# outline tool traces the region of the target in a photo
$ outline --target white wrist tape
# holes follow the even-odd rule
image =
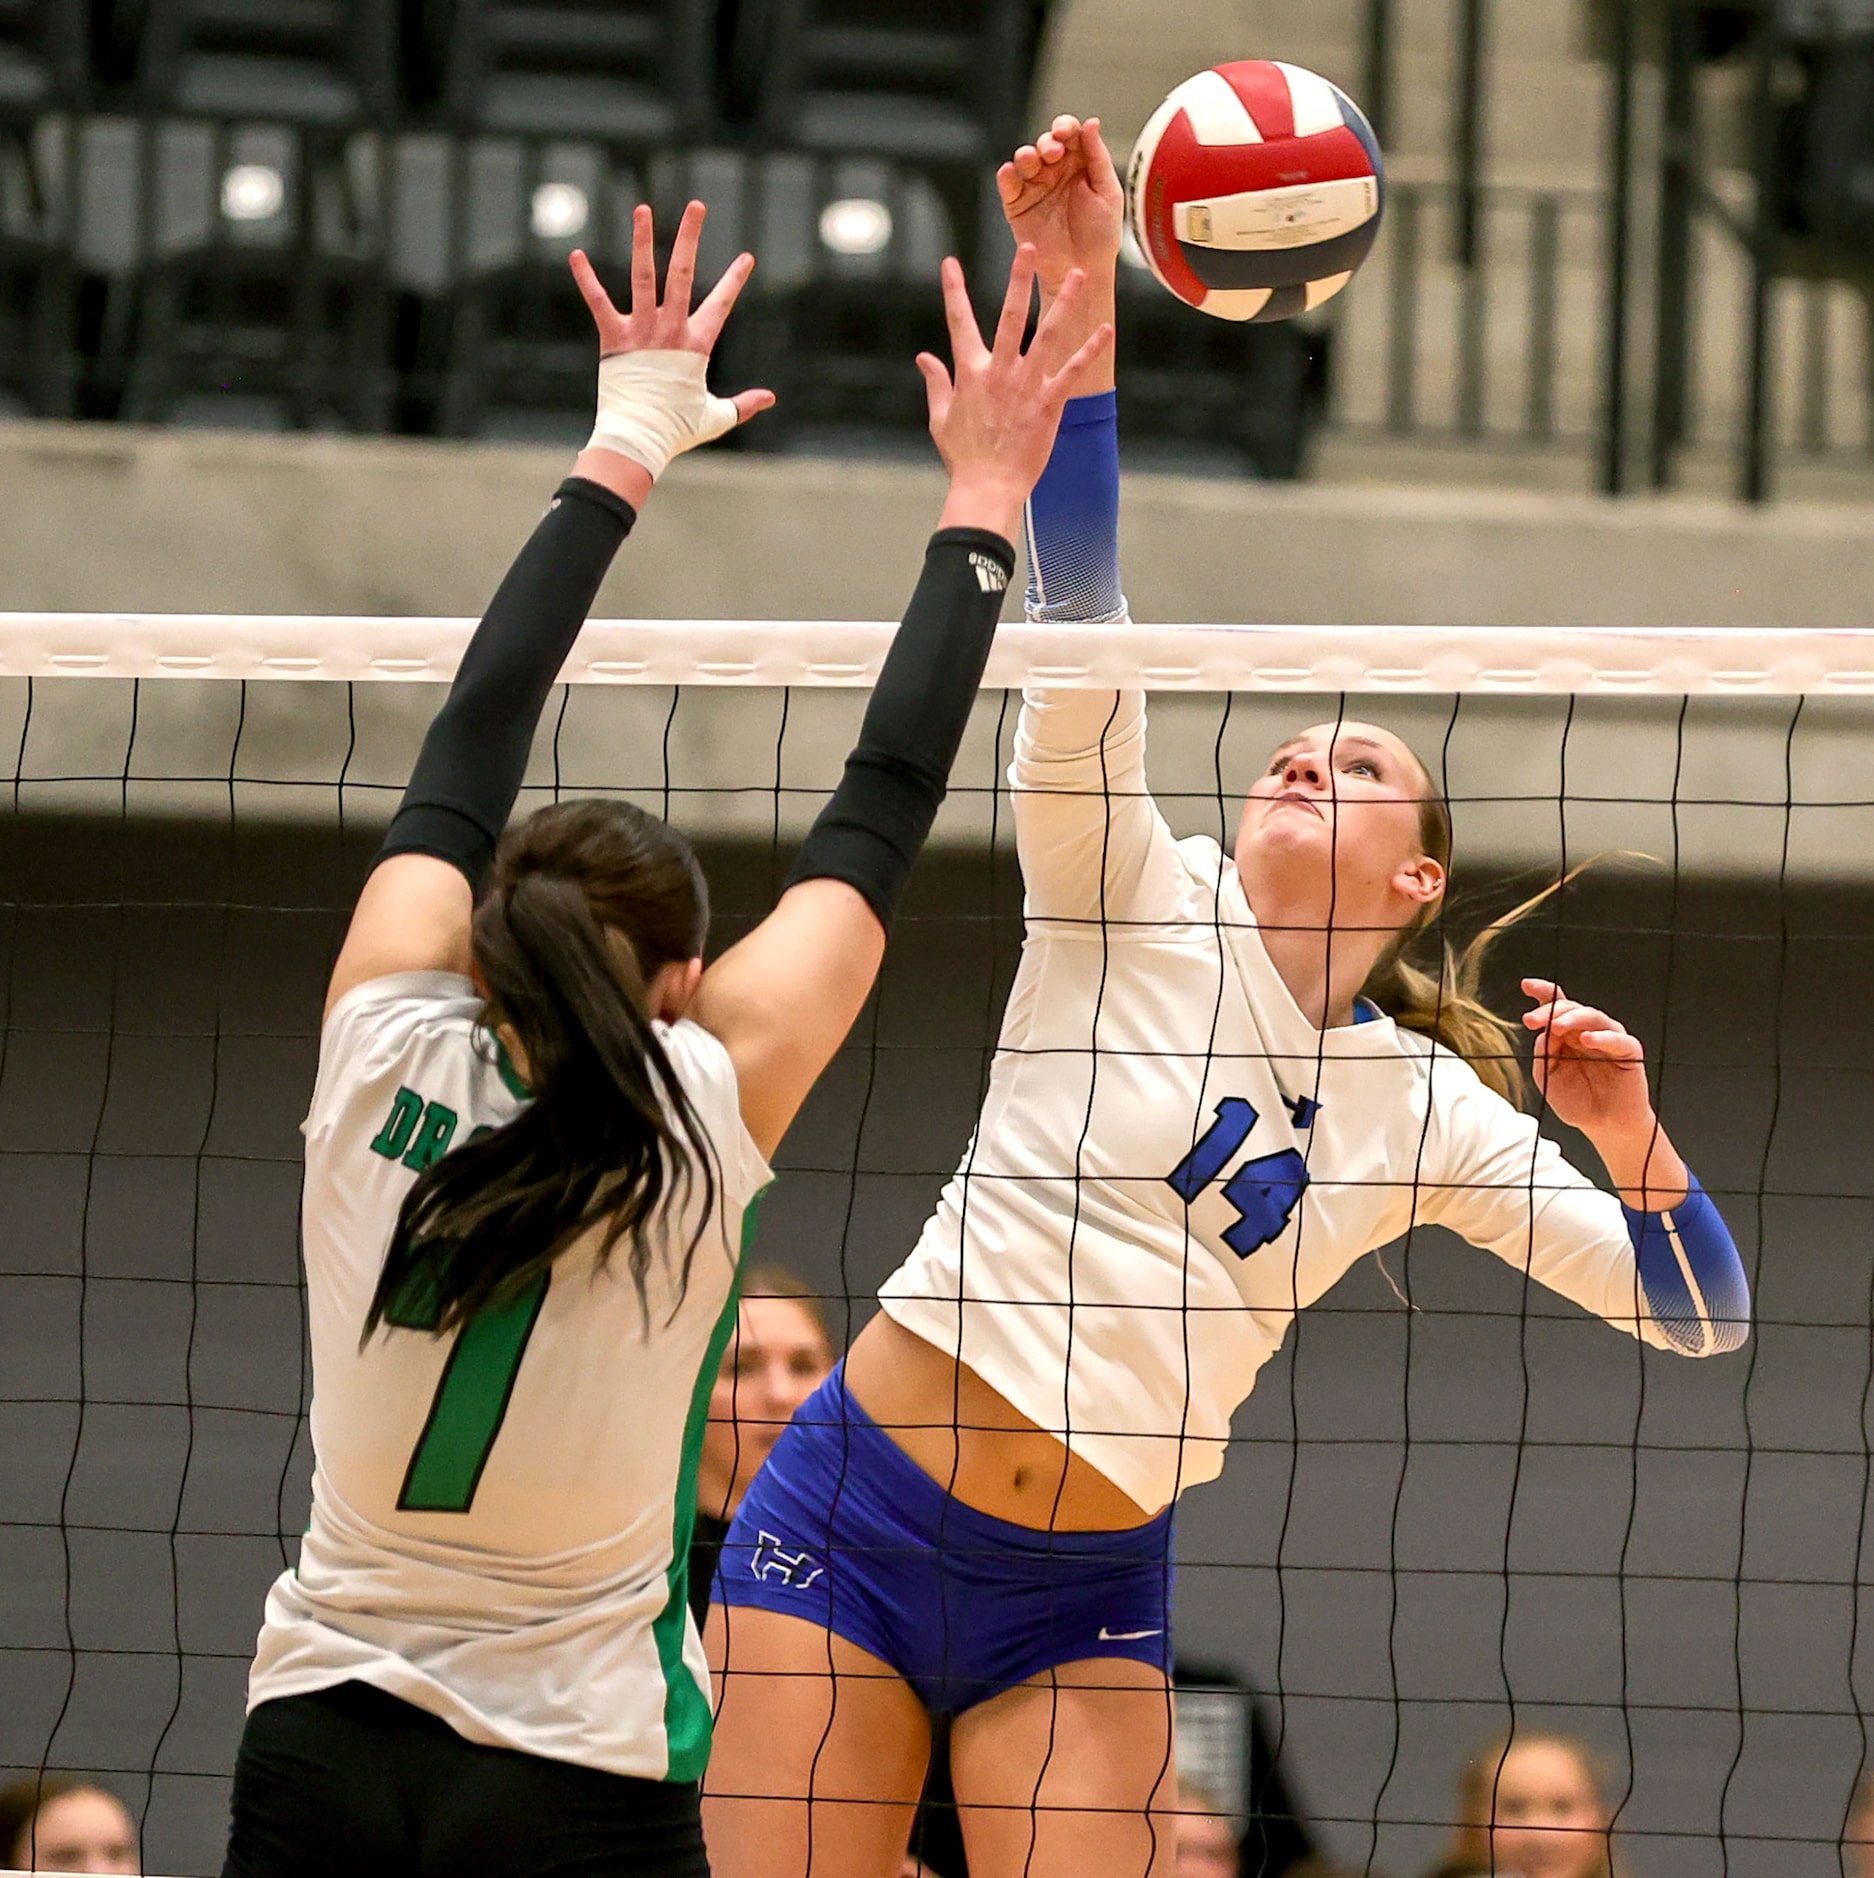
[[[707,357],[688,350],[641,350],[602,358],[599,367],[596,423],[587,447],[614,449],[647,469],[655,480],[676,455],[722,436],[739,421],[734,402],[711,394],[706,386]]]

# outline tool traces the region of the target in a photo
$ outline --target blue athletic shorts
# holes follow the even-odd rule
[[[848,1394],[839,1368],[794,1417],[742,1501],[722,1551],[712,1593],[717,1602],[793,1615],[842,1636],[897,1670],[933,1714],[955,1714],[1061,1664],[1093,1658],[1126,1658],[1170,1673],[1172,1512],[1125,1532],[1046,1533],[996,1519],[959,1503],[903,1452]]]

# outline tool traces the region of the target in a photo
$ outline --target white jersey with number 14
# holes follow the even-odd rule
[[[1320,1033],[1305,1019],[1267,955],[1234,865],[1213,839],[1175,840],[1146,787],[1143,694],[1035,690],[1025,698],[1011,776],[1028,930],[976,1134],[912,1255],[880,1293],[892,1318],[961,1361],[1151,1512],[1221,1471],[1231,1418],[1299,1311],[1322,1297],[1360,1257],[1423,1223],[1445,1226],[1609,1322],[1660,1347],[1687,1348],[1651,1316],[1622,1209],[1459,1057],[1381,1016]]]

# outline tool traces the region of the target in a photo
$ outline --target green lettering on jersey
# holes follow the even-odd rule
[[[403,1165],[419,1173],[424,1172],[447,1151],[458,1123],[458,1117],[455,1111],[440,1103],[432,1101],[426,1105],[420,1127],[402,1158]]]
[[[547,1294],[550,1272],[510,1302],[482,1309],[458,1334],[432,1400],[429,1416],[413,1453],[398,1500],[399,1510],[467,1514],[507,1410],[524,1353]]]
[[[422,1097],[407,1087],[400,1087],[393,1100],[390,1111],[379,1133],[370,1143],[371,1150],[383,1157],[395,1161],[403,1156],[425,1107]]]

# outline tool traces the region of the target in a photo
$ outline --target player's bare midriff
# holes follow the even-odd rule
[[[1014,1409],[1000,1393],[965,1366],[881,1313],[859,1335],[846,1360],[846,1385],[857,1402],[913,1461],[964,1504],[991,1516],[1039,1531],[1118,1531],[1142,1525],[1153,1516],[1080,1457]]]

